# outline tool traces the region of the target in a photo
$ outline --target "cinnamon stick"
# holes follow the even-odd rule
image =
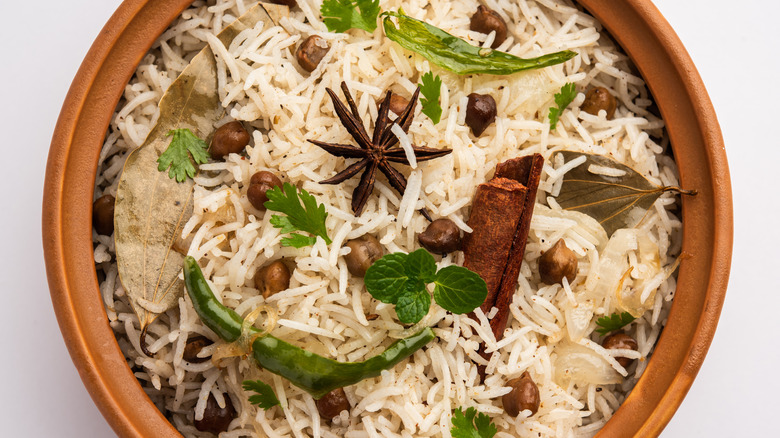
[[[492,331],[497,341],[502,338],[509,317],[509,307],[515,292],[524,254],[544,159],[540,154],[508,160],[497,166],[495,176],[490,182],[480,185],[475,196],[468,224],[474,231],[464,239],[464,266],[477,273],[487,282],[488,294],[481,308],[486,315],[494,306],[499,310],[490,321]],[[484,352],[484,344],[480,346],[479,353],[487,361],[492,355]],[[485,367],[479,366],[479,372],[484,377]]]
[[[495,178],[478,187],[472,206],[472,212],[467,223],[474,231],[464,237],[463,245],[465,258],[464,266],[480,275],[486,281],[488,293],[481,309],[486,313],[492,308],[501,284],[507,259],[511,252],[515,233],[521,219],[526,197],[526,188],[515,180],[504,178]]]

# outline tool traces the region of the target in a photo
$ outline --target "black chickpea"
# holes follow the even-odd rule
[[[270,172],[266,171],[259,171],[252,175],[249,186],[247,190],[247,197],[252,206],[259,210],[265,210],[264,202],[268,202],[267,191],[275,187],[282,187],[282,182],[277,176]]]
[[[461,235],[460,230],[452,220],[444,218],[439,218],[430,223],[424,232],[418,235],[418,240],[423,247],[432,253],[441,254],[451,253],[460,249],[461,241]]]
[[[538,387],[526,370],[519,378],[508,381],[506,386],[513,387],[511,391],[502,397],[503,406],[506,413],[515,418],[522,410],[529,410],[532,416],[536,414],[540,406],[540,395]]]
[[[202,335],[198,335],[188,339],[185,346],[183,354],[183,359],[188,362],[193,363],[200,363],[208,361],[211,357],[199,357],[198,355],[204,347],[211,345],[214,342]]]
[[[562,279],[566,278],[569,283],[573,282],[577,273],[578,263],[576,254],[567,247],[563,239],[559,239],[550,249],[542,253],[539,259],[539,264],[538,268],[541,279],[545,284],[562,284]]]
[[[311,72],[315,69],[324,57],[330,48],[327,42],[322,38],[316,35],[312,35],[305,39],[298,47],[296,51],[296,58],[300,66],[306,71]]]
[[[250,135],[240,122],[236,121],[231,121],[219,127],[214,134],[209,151],[210,155],[215,159],[221,159],[232,153],[241,153],[249,143]]]
[[[93,202],[93,226],[98,234],[109,236],[114,232],[114,212],[115,200],[114,196],[108,194],[102,196]]]
[[[488,34],[493,31],[496,32],[494,41],[491,46],[491,47],[495,49],[505,41],[507,36],[507,26],[505,22],[497,12],[484,6],[479,6],[477,10],[471,18],[470,23],[470,30],[486,34]]]
[[[366,234],[356,239],[351,240],[345,245],[351,249],[351,252],[344,257],[350,274],[360,277],[364,277],[369,267],[377,260],[381,258],[384,254],[383,248],[379,242],[374,236]]]
[[[638,345],[636,341],[630,336],[624,333],[613,333],[605,338],[602,342],[602,346],[606,349],[628,349],[637,351]],[[626,357],[625,357],[616,357],[617,362],[626,369],[634,360]]]
[[[343,388],[338,388],[328,393],[315,402],[319,413],[321,417],[327,420],[331,420],[335,417],[339,415],[342,411],[350,409],[350,405]]]
[[[277,260],[265,266],[258,270],[255,276],[255,285],[261,292],[265,299],[274,294],[285,290],[289,288],[291,275],[289,268],[281,260]]]
[[[231,422],[236,417],[236,412],[228,395],[224,393],[225,407],[220,408],[213,394],[209,394],[206,406],[202,420],[195,420],[194,424],[197,430],[205,432],[209,432],[217,435],[227,430]]]
[[[489,95],[485,95],[474,93],[468,94],[468,101],[466,111],[466,124],[470,127],[473,134],[478,137],[485,131],[488,126],[494,122],[497,114],[497,109],[495,101],[493,97]]]
[[[391,111],[397,115],[401,114],[409,103],[408,99],[396,94],[392,94],[390,98],[389,107],[390,111]],[[380,105],[384,102],[380,101]]]
[[[601,87],[593,87],[587,91],[586,97],[581,106],[581,110],[593,115],[598,115],[600,110],[605,110],[606,112],[607,119],[613,119],[617,106],[616,98],[605,88]]]

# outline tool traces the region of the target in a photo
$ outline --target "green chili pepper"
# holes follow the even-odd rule
[[[354,384],[364,379],[379,376],[382,371],[391,368],[434,339],[435,335],[430,328],[426,328],[415,334],[392,343],[383,353],[361,362],[340,362],[317,355],[290,344],[270,335],[265,335],[258,338],[252,343],[252,355],[260,366],[287,379],[293,384],[303,389],[318,399],[334,389]],[[189,256],[184,259],[184,273],[186,289],[202,322],[224,340],[230,342],[236,341],[241,335],[243,319],[234,311],[219,303],[208,285],[196,260]],[[257,328],[251,326],[252,333],[260,333]]]

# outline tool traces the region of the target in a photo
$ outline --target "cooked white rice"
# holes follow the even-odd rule
[[[126,155],[142,143],[158,117],[157,101],[198,50],[208,44],[218,56],[220,95],[229,120],[240,120],[255,128],[246,156],[230,155],[226,160],[203,165],[196,181],[194,215],[184,228],[183,238],[221,300],[244,316],[263,303],[277,308],[280,318],[274,334],[316,353],[344,361],[361,360],[382,350],[390,341],[387,333],[401,328],[391,307],[371,298],[360,279],[349,276],[344,260],[344,242],[370,232],[391,252],[414,250],[427,222],[416,210],[425,206],[434,217],[449,217],[466,232],[471,200],[478,185],[491,177],[496,164],[509,158],[540,152],[546,160],[524,261],[506,335],[496,343],[486,316],[477,310],[478,321],[433,307],[431,318],[438,339],[380,377],[344,388],[353,408],[331,422],[322,421],[310,396],[281,378],[260,370],[248,360],[230,359],[222,370],[210,363],[190,364],[181,360],[187,337],[197,333],[217,339],[199,320],[187,297],[150,326],[147,340],[154,359],[140,353],[138,323],[116,274],[113,238],[94,234],[96,267],[103,277],[100,289],[120,347],[150,397],[185,436],[209,436],[194,429],[193,418],[201,418],[209,392],[221,403],[227,392],[239,414],[223,437],[259,436],[370,437],[450,436],[452,409],[472,407],[491,416],[499,431],[498,436],[570,437],[594,435],[613,414],[642,373],[667,316],[676,281],[667,272],[680,250],[680,223],[672,194],[664,194],[633,229],[622,230],[609,243],[590,219],[560,210],[553,197],[560,191],[564,173],[580,163],[550,160],[555,152],[563,149],[608,155],[632,167],[657,184],[677,185],[676,168],[669,155],[662,121],[647,110],[652,100],[643,83],[597,21],[565,0],[404,0],[382,0],[383,11],[399,9],[477,44],[490,45],[494,36],[469,31],[469,18],[481,2],[500,13],[509,24],[509,37],[498,49],[526,58],[566,49],[576,50],[580,55],[562,65],[512,76],[457,76],[430,65],[376,32],[329,33],[319,19],[320,0],[306,0],[278,25],[261,32],[249,30],[226,48],[213,36],[253,4],[249,0],[195,1],[159,39],[127,86],[101,152],[95,195],[114,194]],[[348,205],[357,177],[334,187],[316,183],[342,169],[345,162],[306,142],[310,138],[333,142],[351,142],[324,90],[346,81],[365,120],[377,117],[377,103],[387,88],[409,98],[423,73],[432,70],[443,78],[441,123],[435,125],[418,111],[408,137],[416,145],[453,148],[449,156],[402,169],[410,181],[402,198],[381,177],[360,218],[354,217]],[[315,195],[329,213],[327,225],[333,244],[298,249],[281,247],[279,231],[268,224],[271,214],[255,210],[244,195],[251,174],[266,169]],[[602,349],[594,332],[596,318],[616,311],[615,272],[631,267],[636,294],[648,310],[628,330],[640,345],[637,352]],[[548,286],[539,282],[537,257],[560,238],[579,256],[579,274],[572,284]],[[537,415],[506,416],[499,398],[510,390],[502,385],[528,370],[540,389],[542,403]],[[283,257],[295,265],[290,289],[264,300],[254,285],[254,272],[266,262]],[[482,136],[474,139],[464,122],[466,96],[472,92],[490,93],[497,101],[498,117]],[[301,72],[293,52],[302,39],[314,33],[329,41],[331,49],[314,73]],[[589,86],[605,86],[618,97],[619,105],[613,120],[579,111]],[[283,404],[266,412],[250,405],[240,382],[257,377],[270,384]],[[574,82],[580,93],[564,114],[552,133],[545,117],[554,95],[565,82]],[[605,377],[620,383],[595,383],[593,375],[577,376],[563,365],[576,353],[599,356]],[[475,352],[482,341],[495,353],[488,364]],[[439,266],[463,263],[461,252],[441,259]],[[638,359],[627,370],[619,366],[615,355]],[[487,364],[488,378],[480,385],[476,364]],[[614,176],[614,169],[596,168],[591,172]],[[369,323],[367,313],[380,315]]]

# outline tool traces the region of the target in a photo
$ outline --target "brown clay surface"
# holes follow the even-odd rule
[[[666,326],[645,373],[629,397],[600,433],[598,437],[657,436],[672,417],[687,392],[704,359],[716,327],[726,290],[732,247],[732,204],[729,174],[721,133],[711,102],[693,63],[673,30],[649,0],[577,0],[600,21],[634,61],[653,94],[667,126],[680,171],[682,188],[699,190],[696,197],[683,197],[683,251],[693,256],[681,263],[676,297]],[[128,367],[107,322],[93,264],[91,234],[91,204],[98,156],[111,116],[137,64],[170,22],[189,4],[191,0],[126,0],[106,25],[86,57],[70,89],[54,133],[47,166],[42,226],[47,273],[55,312],[72,358],[92,398],[118,435],[125,437],[175,437],[180,436],[150,401]]]

